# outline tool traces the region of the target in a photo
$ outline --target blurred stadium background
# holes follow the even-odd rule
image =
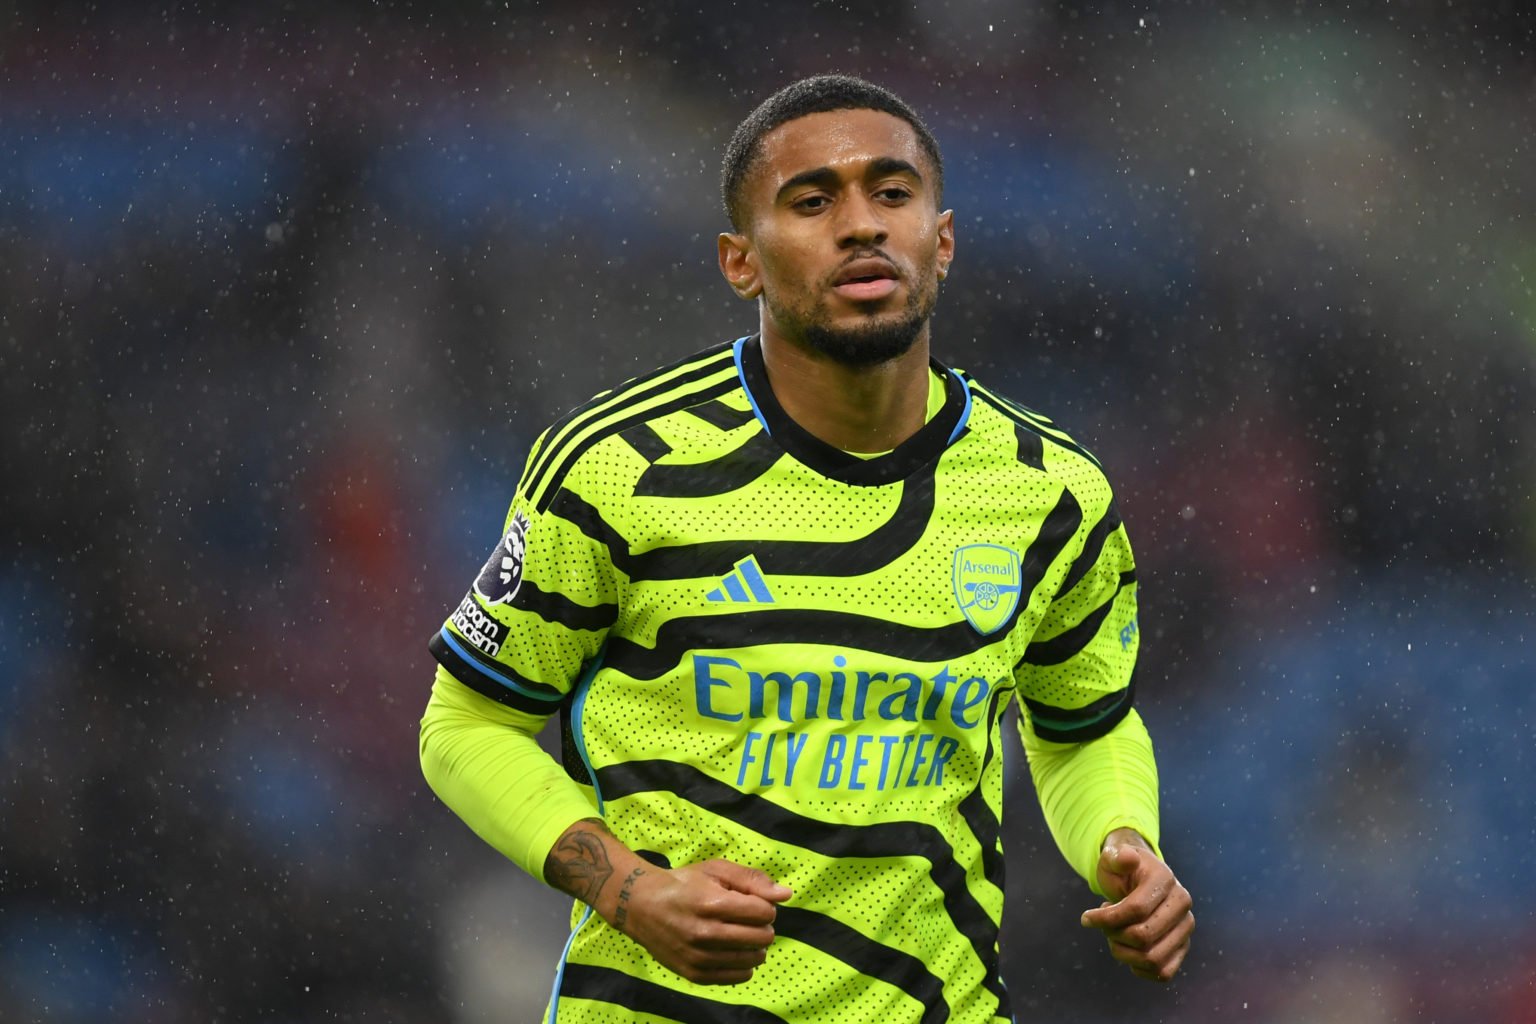
[[[713,269],[718,152],[738,118],[791,77],[835,68],[876,77],[924,110],[946,152],[960,254],[935,323],[938,352],[1066,425],[1108,464],[1140,554],[1145,638],[1140,703],[1160,748],[1167,853],[1198,899],[1197,951],[1174,987],[1135,983],[1075,921],[1090,897],[1058,859],[1025,787],[1014,786],[1005,959],[1020,1021],[1536,1022],[1536,896],[1526,887],[1536,841],[1532,582],[1536,574],[1536,24],[1519,3],[1072,3],[970,1],[836,4],[352,2],[316,5],[0,3],[0,751],[0,1020],[51,1022],[535,1021],[564,929],[564,901],[529,883],[452,819],[420,782],[414,736],[432,670],[424,645],[495,541],[528,443],[555,413],[634,372],[753,328]]]

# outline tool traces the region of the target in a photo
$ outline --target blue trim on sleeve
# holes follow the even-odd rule
[[[572,945],[582,928],[593,915],[593,909],[588,905],[583,915],[571,932],[562,950],[557,971],[553,982],[549,1004],[548,1024],[557,1024],[560,994],[564,973]]]
[[[597,802],[597,809],[600,816],[604,812],[604,801],[594,768],[586,748],[584,737],[584,705],[593,679],[602,665],[604,652],[600,651],[593,660],[576,685],[574,698],[571,708],[571,718],[572,740],[586,770],[587,776],[591,781]]]
[[[742,354],[745,342],[750,339],[750,335],[738,339],[734,342],[732,347],[737,374],[752,411],[763,428],[765,433],[772,437],[772,432],[747,382],[742,363]]]
[[[537,692],[529,689],[517,680],[488,668],[465,649],[455,638],[451,631],[445,625],[440,632],[444,642],[470,666],[481,674],[498,682],[522,696],[526,698],[548,704],[557,703],[564,699],[564,695],[557,692],[553,694]]]
[[[576,685],[575,696],[571,710],[571,725],[573,742],[592,783],[599,816],[603,813],[604,803],[600,787],[584,742],[583,729],[584,703],[592,681],[604,661],[601,650],[587,668]],[[557,1024],[557,1019],[561,987],[570,951],[578,934],[593,916],[593,910],[589,905],[572,931],[562,951],[550,998],[548,1024]]]

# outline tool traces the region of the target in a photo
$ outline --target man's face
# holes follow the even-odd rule
[[[741,296],[762,298],[763,331],[818,351],[846,365],[870,365],[898,357],[924,335],[936,301],[938,282],[953,256],[952,212],[937,212],[935,173],[912,127],[898,117],[869,109],[811,114],[780,126],[762,138],[760,154],[746,180],[746,209],[750,221],[741,235],[721,236],[721,268]]]

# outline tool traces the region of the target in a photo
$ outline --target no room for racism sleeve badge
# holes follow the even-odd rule
[[[483,567],[474,584],[474,591],[489,605],[501,604],[511,600],[516,594],[522,581],[526,550],[526,535],[530,521],[520,509],[514,515],[506,533]]]
[[[1021,589],[1021,570],[1019,555],[1009,548],[990,544],[973,544],[956,548],[952,576],[955,596],[966,619],[981,635],[994,633],[1009,621],[1017,605]]]

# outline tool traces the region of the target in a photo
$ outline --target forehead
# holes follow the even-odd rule
[[[905,120],[882,111],[860,109],[812,113],[782,124],[763,136],[752,176],[759,187],[766,185],[771,196],[781,183],[798,174],[823,167],[852,171],[874,159],[888,157],[903,160],[918,168],[930,183],[934,172],[914,129]]]

